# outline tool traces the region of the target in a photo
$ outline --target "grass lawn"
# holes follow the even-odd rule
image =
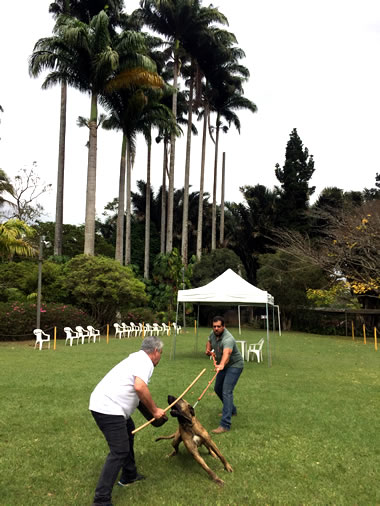
[[[114,505],[192,505],[317,504],[371,505],[380,504],[380,467],[379,422],[380,352],[375,351],[373,345],[349,339],[297,333],[286,333],[272,339],[272,367],[268,367],[264,347],[264,364],[247,363],[235,391],[235,402],[239,410],[230,432],[212,437],[235,471],[227,474],[219,460],[214,460],[202,447],[201,452],[210,466],[225,482],[224,488],[214,484],[181,444],[179,456],[168,459],[172,441],[153,441],[156,437],[173,433],[177,427],[177,420],[172,418],[161,428],[147,427],[135,435],[135,452],[139,471],[149,478],[125,488],[114,487],[113,499]],[[103,338],[100,343],[68,346],[59,340],[56,350],[33,350],[34,343],[0,343],[0,383],[1,389],[0,434],[0,504],[10,506],[33,505],[90,505],[98,477],[107,452],[107,446],[88,410],[89,396],[94,387],[109,369],[140,346],[140,338],[116,340],[112,337],[108,345]],[[177,336],[175,360],[170,359],[173,337],[164,337],[165,346],[162,358],[149,384],[154,398],[160,407],[167,407],[167,394],[180,395],[205,366],[208,370],[185,397],[193,405],[213,375],[212,362],[203,354],[208,328],[200,330],[197,352],[193,333]],[[196,408],[196,414],[208,431],[217,427],[221,405],[211,387]],[[263,332],[243,330],[243,337],[249,343],[258,342]],[[133,417],[137,427],[146,420],[137,411]],[[236,337],[237,329],[230,329]]]

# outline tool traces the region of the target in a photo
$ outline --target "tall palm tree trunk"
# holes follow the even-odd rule
[[[220,245],[223,245],[224,241],[224,210],[225,188],[225,152],[223,152],[222,165],[222,173],[221,194],[221,205],[220,226]]]
[[[85,225],[85,232],[84,253],[90,255],[94,255],[95,235],[95,224],[96,202],[96,173],[97,151],[97,94],[93,93],[91,97],[91,111],[89,125],[89,139],[88,158],[87,181],[86,202]]]
[[[193,90],[194,86],[193,77],[191,74],[190,82],[188,115],[187,130],[186,157],[185,162],[184,194],[183,201],[183,210],[182,233],[182,264],[187,267],[188,261],[188,223],[189,201],[189,181],[190,165],[191,143],[191,136],[193,101]]]
[[[129,142],[128,141],[127,150],[127,167],[126,200],[126,226],[125,249],[125,265],[129,265],[131,262],[131,161],[132,163],[131,156],[132,156]]]
[[[145,198],[146,198],[145,221],[145,237],[144,272],[144,278],[149,280],[149,267],[150,245],[150,223],[151,201],[151,180],[151,141],[149,138],[148,145],[147,168],[146,193]]]
[[[174,194],[174,177],[175,155],[175,149],[176,137],[175,132],[172,132],[170,142],[171,147],[170,150],[169,177],[168,197],[167,214],[167,225],[166,248],[166,253],[171,253],[173,246],[173,216]],[[177,89],[179,60],[177,52],[178,50],[178,40],[176,44],[174,64],[174,74],[173,85],[174,91],[172,101],[172,112],[175,119],[177,116]]]
[[[220,127],[219,122],[220,118],[219,113],[217,114],[216,129],[215,147],[214,166],[214,172],[213,191],[212,214],[212,229],[211,246],[211,250],[216,250],[216,200],[217,178],[218,154],[219,133]]]
[[[65,156],[66,121],[67,97],[67,85],[64,81],[61,85],[60,119],[59,146],[57,182],[56,209],[55,229],[54,246],[54,255],[61,256],[62,254],[63,228],[63,212],[64,178]]]
[[[119,188],[118,209],[117,221],[116,240],[116,245],[115,258],[122,266],[123,262],[123,250],[124,228],[124,218],[125,196],[125,189],[126,167],[126,162],[127,140],[125,135],[123,135],[122,144],[120,164]]]
[[[163,167],[162,178],[161,201],[161,220],[160,243],[160,253],[164,254],[165,252],[166,223],[166,176],[167,172],[168,152],[168,142],[165,137],[164,142],[164,146]]]
[[[200,179],[199,201],[198,212],[197,237],[197,249],[196,251],[197,259],[200,260],[202,255],[202,243],[203,221],[203,206],[204,184],[205,158],[206,154],[206,143],[207,131],[208,111],[205,106],[203,127],[202,142],[201,164]]]

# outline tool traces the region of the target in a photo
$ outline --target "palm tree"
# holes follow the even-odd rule
[[[147,67],[152,68],[151,61],[138,51],[144,50],[144,37],[136,32],[126,31],[112,38],[107,14],[103,11],[93,17],[89,25],[77,20],[63,15],[58,18],[55,28],[55,36],[38,41],[30,61],[30,68],[47,68],[53,70],[44,81],[43,85],[44,89],[63,80],[74,87],[91,95],[91,105],[90,116],[87,123],[89,133],[87,183],[85,228],[85,243],[84,250],[85,254],[94,255],[95,223],[96,170],[97,133],[98,123],[98,97],[103,94],[106,86],[112,79],[114,86],[120,87],[129,83],[131,75],[137,73],[142,78]],[[130,66],[115,78],[115,74],[120,70],[119,54],[123,54],[124,60],[129,60]]]
[[[11,196],[14,196],[14,190],[13,186],[5,172],[1,169],[0,170],[0,207],[1,209],[4,205],[13,206],[14,206],[14,204],[6,198],[2,195],[7,193]]]
[[[37,250],[32,247],[26,240],[34,235],[35,231],[24,222],[15,218],[5,222],[5,223],[0,224],[0,256],[9,259],[15,254],[22,256],[34,256],[38,254]]]
[[[141,0],[140,3],[142,16],[146,24],[151,28],[165,37],[171,44],[173,59],[173,86],[174,90],[172,102],[172,108],[173,116],[177,117],[177,93],[178,79],[180,68],[180,56],[182,52],[190,54],[192,46],[199,30],[199,16],[201,9],[199,0]],[[166,247],[166,253],[172,252],[173,242],[174,176],[175,158],[175,145],[176,135],[172,133],[170,143],[169,183],[168,196]]]
[[[238,62],[245,54],[240,48],[234,46],[235,38],[232,34],[226,31],[220,31],[215,34],[215,45],[216,49],[215,54],[214,64],[210,65],[207,76],[210,84],[208,91],[208,102],[210,111],[216,113],[216,118],[215,127],[209,129],[211,137],[215,145],[214,164],[213,198],[212,219],[212,227],[211,248],[213,251],[216,247],[216,195],[219,141],[220,130],[227,132],[232,123],[240,134],[240,122],[235,110],[247,109],[252,112],[256,112],[257,108],[255,104],[243,96],[244,91],[242,86],[249,76],[249,70]],[[227,125],[223,125],[222,118],[226,120]],[[213,129],[215,132],[215,141],[212,134]]]
[[[67,91],[67,82],[62,80],[61,85],[60,116],[60,120],[58,158],[57,181],[56,211],[54,245],[54,255],[62,255],[63,215],[64,177],[65,153],[66,127]],[[86,23],[95,15],[99,13],[102,9],[107,8],[107,12],[111,15],[111,24],[115,24],[117,20],[120,20],[120,14],[123,2],[116,0],[103,0],[95,2],[72,0],[56,0],[50,4],[49,11],[56,20],[60,14],[69,15],[78,19]],[[43,66],[40,69],[34,68],[32,74],[35,78],[43,70]]]

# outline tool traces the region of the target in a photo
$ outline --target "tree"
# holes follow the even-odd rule
[[[0,257],[10,259],[16,254],[20,256],[33,256],[37,255],[37,250],[33,248],[29,241],[34,236],[34,230],[25,223],[18,219],[14,218],[0,224]]]
[[[204,30],[212,20],[212,15],[215,19],[224,17],[215,8],[201,8],[199,0],[140,0],[141,13],[146,24],[151,28],[165,37],[171,44],[173,59],[173,89],[172,112],[174,117],[177,117],[177,88],[180,69],[180,58],[183,53],[193,54],[194,44],[202,30]],[[173,246],[173,221],[175,146],[176,136],[172,131],[170,142],[169,182],[167,216],[166,252],[170,253]],[[187,169],[190,160],[188,155]]]
[[[117,261],[103,257],[97,257],[85,255],[79,255],[68,262],[65,266],[64,288],[69,291],[71,302],[87,310],[100,324],[114,321],[117,310],[127,310],[134,306],[142,305],[147,302],[144,284],[135,278],[130,267],[120,265]]]
[[[114,26],[120,19],[123,2],[118,0],[99,0],[95,1],[81,0],[56,0],[49,5],[49,11],[56,20],[61,15],[74,17],[85,23],[89,23],[93,16],[106,9],[110,17],[110,24]],[[67,81],[62,78],[61,82],[60,123],[59,137],[57,181],[56,212],[54,246],[54,255],[62,255],[63,214],[64,178],[65,152],[66,128],[67,88]],[[46,61],[42,59],[39,62],[29,69],[32,76],[37,77],[44,70]]]
[[[369,200],[380,199],[380,173],[376,173],[375,182],[375,187],[370,189],[365,188],[364,192],[363,193],[364,198],[367,202]]]
[[[378,253],[380,249],[380,200],[372,200],[361,206],[353,207],[348,211],[330,216],[329,224],[324,235],[312,240],[306,235],[296,231],[286,230],[277,231],[277,242],[279,249],[291,255],[298,261],[306,261],[322,269],[329,277],[331,284],[342,279],[346,280],[353,294],[357,295],[364,308],[380,307],[380,262]]]
[[[210,253],[202,255],[202,259],[193,265],[192,285],[195,287],[200,287],[212,281],[217,277],[222,274],[228,269],[231,269],[244,278],[246,278],[246,273],[240,258],[231,250],[226,248],[222,248],[211,251]]]
[[[275,174],[281,185],[281,189],[279,189],[279,199],[277,203],[277,223],[279,227],[285,227],[297,230],[306,230],[308,223],[308,219],[306,214],[309,204],[309,199],[315,190],[315,187],[309,186],[309,182],[314,172],[314,161],[307,148],[303,148],[303,144],[295,128],[290,135],[290,139],[287,144],[284,165],[282,169],[276,164]]]
[[[262,185],[248,186],[249,185],[239,188],[244,198],[244,202],[240,203],[227,203],[226,206],[228,210],[226,225],[227,237],[226,241],[229,247],[241,258],[247,273],[248,280],[253,284],[257,284],[257,270],[259,267],[259,255],[270,252],[270,246],[273,245],[273,229],[275,225],[275,219],[277,194]]]
[[[110,29],[109,18],[105,12],[101,11],[98,15],[94,16],[88,25],[76,19],[60,15],[54,28],[55,36],[38,41],[30,60],[30,69],[48,68],[53,70],[44,81],[43,87],[46,88],[58,82],[64,81],[80,90],[91,94],[91,109],[89,119],[86,123],[89,129],[88,161],[86,203],[85,234],[85,254],[94,255],[95,223],[96,170],[97,133],[98,123],[98,97],[104,93],[111,80],[113,86],[120,88],[130,82],[130,77],[137,74],[142,77],[146,69],[151,70],[152,62],[138,51],[144,48],[144,39],[142,35],[131,31],[125,31],[118,35]],[[123,67],[119,66],[122,53]]]
[[[280,250],[273,254],[264,254],[259,257],[260,268],[257,273],[258,286],[267,291],[273,296],[276,302],[281,308],[281,319],[284,330],[290,330],[294,314],[302,308],[308,305],[307,290],[312,289],[319,289],[328,286],[328,281],[326,275],[320,267],[312,264],[305,257],[301,260],[283,251]]]
[[[42,195],[51,190],[52,185],[41,181],[40,177],[36,174],[36,164],[34,161],[32,168],[28,169],[20,169],[19,173],[14,178],[12,197],[12,207],[10,207],[8,213],[11,218],[15,218],[28,224],[34,224],[44,213],[44,207],[37,201]]]
[[[11,208],[14,204],[9,200],[9,197],[13,197],[14,192],[14,188],[9,178],[5,172],[1,169],[0,170],[0,209],[6,206],[11,206]]]

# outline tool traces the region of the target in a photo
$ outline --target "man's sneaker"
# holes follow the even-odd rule
[[[146,478],[144,475],[138,474],[137,474],[135,478],[128,480],[124,482],[120,481],[118,481],[118,485],[123,487],[128,486],[128,485],[138,481],[142,480]]]

